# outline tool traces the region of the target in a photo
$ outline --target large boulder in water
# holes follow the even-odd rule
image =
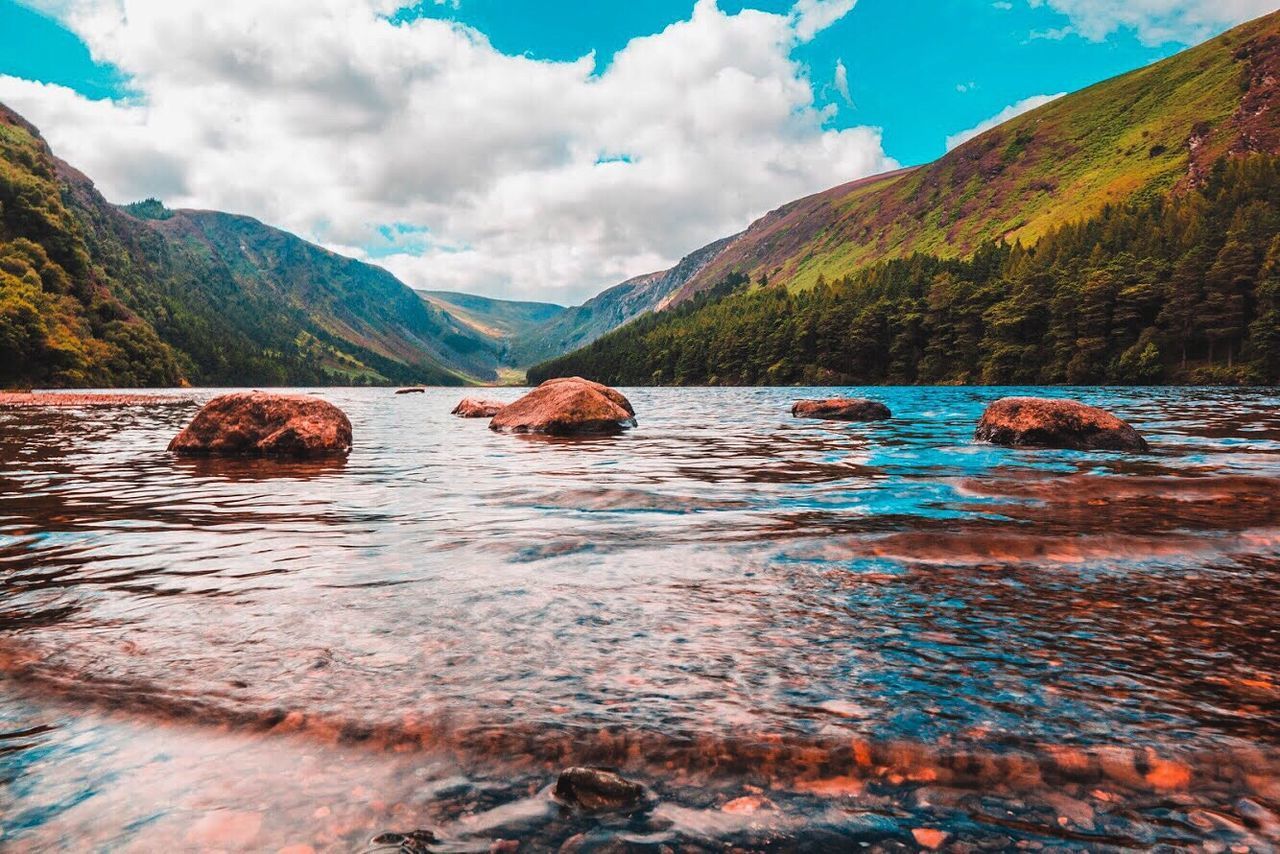
[[[465,418],[492,418],[508,405],[503,402],[489,399],[472,398],[468,397],[460,401],[450,414]]]
[[[1148,451],[1147,442],[1132,426],[1105,410],[1072,400],[1014,397],[1001,399],[988,406],[980,421],[975,438],[979,440],[1007,446],[1087,450]]]
[[[650,798],[648,790],[640,784],[626,779],[614,772],[605,769],[582,767],[571,767],[561,773],[553,791],[555,798],[564,804],[574,806],[590,812],[629,811],[648,805]]]
[[[792,408],[792,417],[846,421],[874,421],[890,419],[892,415],[888,407],[882,403],[867,399],[831,398],[820,400],[799,400]]]
[[[602,434],[614,433],[635,425],[634,410],[629,401],[619,392],[601,384],[574,377],[549,380],[499,412],[490,423],[490,428],[501,432],[559,435]]]
[[[244,392],[221,396],[207,403],[187,427],[170,442],[169,451],[186,455],[239,455],[309,458],[349,453],[352,443],[352,426],[346,415],[333,404],[315,397],[254,392]]]

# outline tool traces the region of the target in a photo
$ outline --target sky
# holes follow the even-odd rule
[[[90,176],[108,199],[122,203],[155,196],[171,206],[218,209],[252,216],[340,252],[383,265],[411,286],[573,304],[629,277],[661,269],[788,201],[879,171],[926,162],[1001,121],[1081,87],[1155,61],[1276,7],[1277,0],[636,0],[624,3],[571,0],[258,0],[0,0],[0,100],[39,126],[56,153]]]

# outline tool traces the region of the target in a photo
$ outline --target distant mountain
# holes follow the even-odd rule
[[[1196,185],[1219,157],[1276,150],[1280,139],[1279,103],[1275,83],[1280,76],[1280,13],[1273,13],[1168,59],[1096,85],[1033,110],[975,138],[931,164],[849,183],[784,206],[760,219],[685,284],[670,302],[678,303],[736,273],[801,287],[843,276],[875,262],[922,252],[944,257],[963,257],[995,238],[1030,245],[1056,227],[1097,215],[1108,205],[1152,197],[1172,189]]]
[[[571,351],[588,343],[644,314],[665,307],[678,292],[737,238],[729,237],[715,242],[692,253],[668,270],[638,276],[604,291],[581,305],[567,309],[512,339],[510,351],[513,363],[522,367]]]
[[[189,382],[206,385],[247,385],[381,383],[459,383],[495,379],[501,353],[494,343],[444,311],[427,304],[385,270],[334,254],[248,217],[201,211],[170,211],[155,200],[122,208],[108,203],[85,175],[54,157],[34,126],[0,105],[0,385],[151,386]]]
[[[791,203],[764,217],[727,245],[663,302],[664,312],[640,318],[587,347],[529,370],[530,380],[573,373],[612,383],[1000,383],[1275,382],[1280,374],[1280,15],[1275,12],[1171,58],[1060,99],[983,134],[929,165],[858,181]]]

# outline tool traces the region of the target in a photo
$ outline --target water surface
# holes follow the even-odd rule
[[[352,418],[357,448],[346,462],[179,461],[163,449],[204,399],[129,408],[0,411],[0,844],[13,850],[94,849],[361,850],[379,832],[432,828],[440,850],[488,851],[496,840],[521,840],[527,850],[917,849],[923,844],[1068,848],[1188,846],[1265,848],[1280,843],[1280,411],[1274,390],[1071,390],[1130,419],[1153,444],[1149,455],[1006,450],[970,441],[978,414],[1006,389],[867,389],[894,409],[894,421],[864,425],[791,420],[795,397],[831,393],[790,389],[628,390],[641,426],[620,437],[571,441],[502,436],[448,415],[458,390],[397,397],[387,390],[325,390]],[[560,768],[577,762],[613,766],[653,788],[659,805],[638,815],[593,817],[561,811],[545,792]]]

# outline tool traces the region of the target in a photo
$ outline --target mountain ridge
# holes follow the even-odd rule
[[[1280,12],[1268,14],[1164,60],[1095,84],[1023,114],[964,143],[932,163],[858,180],[788,203],[757,220],[663,305],[668,308],[712,287],[731,272],[802,287],[849,273],[861,266],[922,251],[945,257],[962,257],[991,239],[1031,242],[1060,225],[1098,214],[1105,206],[1195,182],[1219,156],[1276,149],[1280,134],[1272,118],[1280,106]]]

